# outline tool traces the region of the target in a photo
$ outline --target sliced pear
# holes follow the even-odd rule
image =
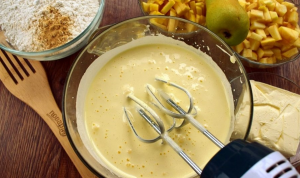
[[[278,30],[278,26],[277,25],[273,25],[267,28],[272,37],[273,38],[277,41],[281,40],[282,39],[280,34]]]
[[[298,54],[299,51],[298,51],[297,47],[295,47],[281,54],[284,56],[288,58],[290,58],[295,55]]]
[[[281,25],[278,29],[279,32],[282,38],[282,39],[288,43],[294,43],[297,39],[298,37],[299,39],[299,32],[296,31],[290,28],[282,26]]]

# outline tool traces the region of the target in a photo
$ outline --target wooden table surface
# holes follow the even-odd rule
[[[0,178],[35,178],[53,178],[57,177],[62,178],[79,178],[80,176],[73,164],[51,131],[41,118],[29,107],[13,96],[4,86],[2,82],[0,82],[0,167]],[[59,107],[61,108],[64,83],[69,69],[72,63],[78,54],[78,52],[61,60],[46,62],[41,62],[45,68],[52,91]],[[105,10],[101,26],[107,25],[111,24],[142,15],[137,0],[106,0]],[[283,66],[266,70],[251,69],[247,69],[248,72],[253,71],[266,71],[276,73],[286,77],[292,80],[300,86],[300,60],[290,63]]]

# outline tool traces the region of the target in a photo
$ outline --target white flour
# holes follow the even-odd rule
[[[91,22],[95,16],[98,10],[99,6],[99,0],[32,0],[0,0],[0,29],[4,31],[9,43],[19,50],[28,52],[37,51],[40,44],[37,43],[38,35],[37,37],[38,20],[47,9],[50,6],[54,7],[59,10],[60,14],[69,16],[74,23],[69,29],[72,35],[69,39],[72,39],[79,35]]]

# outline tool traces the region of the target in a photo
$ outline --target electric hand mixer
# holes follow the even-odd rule
[[[139,135],[134,127],[127,110],[124,107],[124,112],[132,130],[139,140],[148,143],[152,143],[162,139],[172,147],[191,167],[195,172],[203,178],[213,177],[224,178],[242,177],[243,178],[263,178],[267,177],[274,178],[296,178],[300,176],[293,166],[290,163],[283,155],[264,146],[255,142],[251,143],[239,139],[231,142],[225,146],[222,142],[221,142],[196,120],[193,118],[196,116],[197,112],[193,105],[192,95],[184,88],[175,84],[162,79],[156,78],[157,81],[162,82],[183,91],[188,96],[190,104],[187,112],[185,111],[178,105],[162,90],[158,90],[158,92],[165,101],[167,103],[179,113],[177,113],[172,111],[165,107],[152,90],[153,88],[147,84],[146,88],[147,92],[150,95],[154,102],[153,104],[157,107],[164,113],[172,117],[173,119],[173,124],[167,131],[165,128],[162,120],[153,109],[132,94],[128,95],[129,98],[138,104],[137,112],[150,124],[150,126],[160,135],[153,139],[145,139],[140,136]],[[221,149],[206,165],[203,170],[197,166],[197,165],[167,134],[169,132],[174,128],[181,127],[189,122],[200,131],[215,144]],[[184,119],[182,123],[178,126],[176,126],[175,119]],[[147,114],[148,112],[152,117],[152,118]]]

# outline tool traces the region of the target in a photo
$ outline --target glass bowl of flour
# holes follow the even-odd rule
[[[60,59],[68,56],[79,50],[88,43],[89,39],[93,33],[99,26],[103,16],[105,0],[89,0],[85,1],[75,0],[66,0],[62,1],[58,0],[23,0],[19,1],[9,0],[7,1],[3,1],[0,8],[0,48],[13,54],[24,58],[41,61],[48,61]]]
[[[246,111],[244,119],[251,124],[252,116],[252,96],[248,79],[244,68],[235,53],[221,39],[204,27],[189,21],[175,17],[155,16],[144,16],[127,20],[104,29],[90,42],[76,59],[71,68],[64,87],[63,106],[62,112],[67,135],[75,151],[85,164],[99,176],[110,177],[195,177],[195,173],[186,163],[169,145],[161,141],[153,143],[142,143],[134,134],[124,116],[124,106],[133,115],[133,124],[139,133],[146,137],[150,137],[155,134],[135,111],[135,105],[127,96],[132,94],[139,98],[155,110],[164,123],[167,130],[170,125],[170,117],[163,114],[152,104],[145,89],[146,83],[156,89],[164,89],[185,111],[188,102],[187,97],[178,91],[155,81],[155,77],[163,78],[187,89],[191,94],[197,115],[195,119],[199,122],[224,144],[230,143],[235,117],[235,113],[242,105]],[[172,130],[168,134],[191,158],[201,169],[219,149],[213,143],[189,123],[181,128]],[[156,21],[176,23],[176,32],[170,32],[156,25]],[[247,124],[240,129],[245,131],[239,138],[246,139],[251,125]],[[194,30],[189,32],[182,30],[187,27]],[[239,77],[239,81],[233,80]]]

